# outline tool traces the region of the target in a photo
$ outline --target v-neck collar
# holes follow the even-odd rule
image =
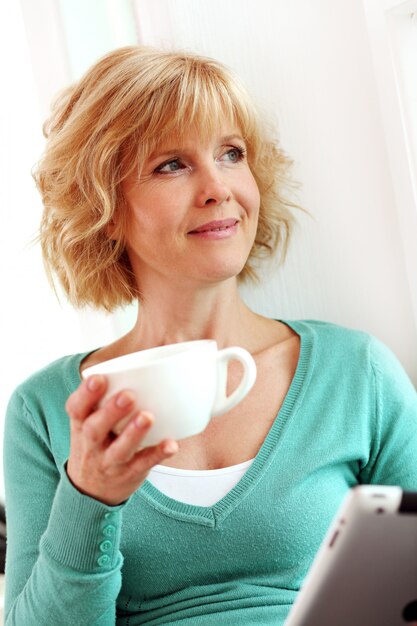
[[[277,416],[272,425],[252,464],[239,481],[226,495],[212,506],[206,507],[183,503],[164,494],[147,480],[140,487],[133,497],[143,498],[153,508],[165,515],[184,521],[214,528],[218,525],[235,509],[257,484],[270,466],[280,441],[282,431],[287,421],[295,415],[301,403],[309,382],[313,368],[314,354],[314,333],[309,324],[301,321],[291,321],[279,320],[295,331],[300,336],[300,352],[297,367],[292,381]]]

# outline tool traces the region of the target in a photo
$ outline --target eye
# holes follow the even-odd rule
[[[185,166],[179,158],[175,158],[161,164],[155,169],[155,173],[160,173],[165,174],[174,173],[184,168]]]
[[[244,159],[246,155],[245,150],[242,148],[235,146],[227,150],[222,156],[221,160],[225,160],[227,162],[233,163],[237,163]]]

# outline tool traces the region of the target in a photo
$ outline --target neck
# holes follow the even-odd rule
[[[250,350],[254,335],[254,329],[261,318],[245,305],[238,292],[236,280],[234,278],[215,285],[196,288],[173,285],[172,289],[152,289],[152,293],[146,292],[141,299],[136,324],[124,339],[129,351],[137,350],[166,344],[199,339],[216,339],[219,348],[237,344]]]

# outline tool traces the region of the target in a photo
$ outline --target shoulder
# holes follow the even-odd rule
[[[35,454],[39,447],[52,453],[58,466],[68,455],[69,435],[69,425],[65,407],[68,396],[80,384],[79,366],[85,354],[81,353],[62,357],[35,372],[25,380],[15,389],[8,402],[5,419],[5,448],[15,451],[24,449],[24,458],[30,449],[30,454]]]
[[[77,380],[79,383],[79,368],[81,361],[90,353],[86,352],[63,356],[44,366],[32,374],[16,388],[23,393],[29,390],[34,390],[38,389],[46,384],[53,384],[58,381],[69,386],[70,386]]]
[[[328,366],[332,364],[335,369],[354,368],[366,373],[373,377],[384,375],[390,378],[408,378],[405,372],[394,352],[380,340],[370,333],[325,321],[313,320],[301,320],[289,323],[294,330],[300,334],[302,341],[311,342],[316,356],[316,361]]]
[[[52,403],[58,399],[65,398],[79,385],[80,381],[79,367],[82,360],[89,353],[81,353],[64,356],[48,364],[35,372],[18,385],[10,398],[9,407],[17,404],[24,405],[29,408],[39,409],[40,405]]]
[[[378,341],[373,336],[366,332],[346,327],[330,322],[315,320],[298,320],[287,323],[300,335],[302,340],[313,342],[317,350],[325,352],[330,351],[333,353],[349,355],[369,352],[371,344]]]

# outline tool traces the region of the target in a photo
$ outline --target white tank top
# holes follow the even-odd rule
[[[160,491],[171,498],[188,504],[207,507],[212,506],[221,499],[236,485],[253,462],[254,458],[250,460],[233,466],[212,470],[195,470],[181,469],[159,465],[153,466],[146,479]]]

